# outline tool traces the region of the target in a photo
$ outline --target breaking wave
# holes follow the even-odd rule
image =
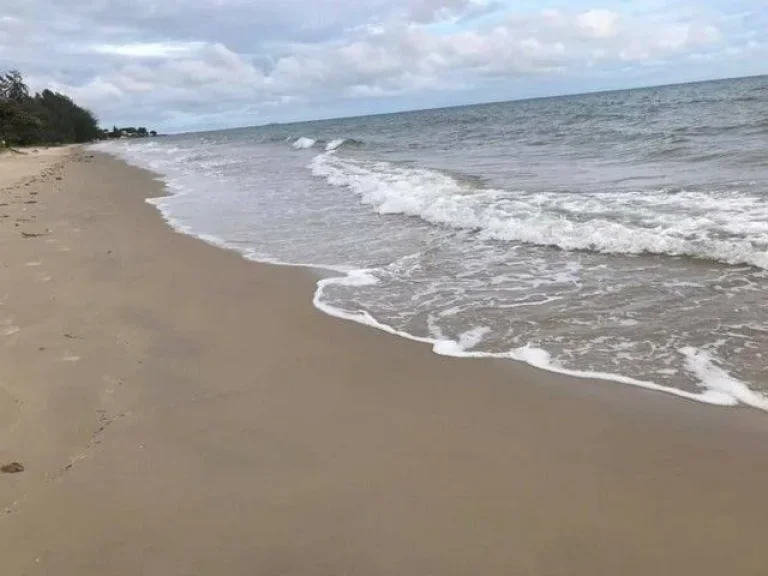
[[[316,145],[317,140],[305,137],[301,137],[296,140],[292,143],[293,148],[298,150],[311,148]]]
[[[449,175],[433,170],[398,166],[390,163],[353,160],[330,152],[317,155],[309,166],[314,175],[325,178],[331,185],[349,188],[379,214],[399,214],[416,217],[433,224],[474,231],[490,239],[609,254],[682,256],[716,261],[734,265],[743,264],[768,269],[768,200],[759,196],[734,196],[731,192],[665,191],[628,193],[624,192],[584,193],[543,192],[533,193],[486,188],[472,188]]]
[[[317,139],[306,137],[301,137],[292,142],[293,149],[300,150],[314,148],[324,149],[327,153],[333,151],[343,148],[348,148],[352,147],[357,148],[364,146],[362,141],[350,138],[342,138],[332,139],[327,141],[322,139]]]

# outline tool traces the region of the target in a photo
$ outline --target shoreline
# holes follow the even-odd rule
[[[768,562],[761,531],[766,511],[761,502],[768,475],[768,418],[749,407],[727,410],[613,383],[566,377],[509,361],[443,358],[424,346],[321,313],[311,305],[315,278],[305,269],[257,263],[172,230],[144,199],[162,194],[162,184],[148,172],[99,153],[76,151],[55,173],[28,186],[11,187],[11,218],[35,218],[19,227],[0,225],[4,253],[0,321],[19,330],[0,339],[0,463],[19,460],[26,468],[22,474],[0,476],[0,554],[7,574],[237,574],[538,574],[569,575],[675,573],[759,573]],[[44,237],[21,237],[20,230],[49,231]],[[37,204],[22,204],[35,191]]]
[[[252,250],[241,248],[217,236],[197,233],[170,215],[162,201],[184,193],[170,191],[166,177],[110,151],[98,150],[99,154],[104,154],[139,169],[148,171],[163,186],[162,195],[144,199],[147,203],[154,207],[166,224],[176,232],[187,235],[217,248],[233,252],[250,262],[261,265],[297,268],[310,271],[318,278],[312,299],[313,304],[318,311],[337,319],[353,322],[413,342],[430,346],[436,355],[464,359],[499,360],[515,362],[543,371],[580,380],[596,380],[642,389],[708,405],[727,408],[748,407],[768,412],[768,397],[719,368],[705,350],[688,347],[678,350],[685,358],[686,370],[697,376],[699,382],[698,390],[687,390],[617,373],[572,369],[553,362],[549,352],[543,348],[527,346],[503,352],[481,352],[463,348],[459,341],[411,334],[379,321],[366,312],[352,312],[323,303],[321,299],[324,287],[336,283],[377,283],[376,279],[365,269],[347,269],[335,266],[285,262],[275,259],[257,257]]]

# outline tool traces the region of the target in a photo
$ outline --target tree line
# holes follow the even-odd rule
[[[90,111],[78,105],[70,98],[64,94],[48,90],[32,94],[19,71],[14,70],[0,74],[0,146],[48,145],[89,142],[97,139],[151,135],[145,128],[135,129],[131,128],[119,130],[115,127],[112,131],[100,129],[96,116]]]
[[[101,137],[105,139],[112,139],[130,137],[128,138],[140,137],[157,136],[157,132],[153,130],[149,131],[144,127],[129,127],[119,128],[115,126],[111,131],[106,129],[102,130],[102,134]]]

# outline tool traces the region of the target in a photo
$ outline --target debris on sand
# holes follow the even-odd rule
[[[24,467],[21,463],[17,462],[13,462],[11,463],[0,467],[0,473],[9,474],[14,474],[19,473],[24,471]]]

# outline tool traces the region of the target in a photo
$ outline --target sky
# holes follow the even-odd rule
[[[167,132],[208,129],[347,116],[768,73],[768,3],[764,0],[275,0],[0,0],[0,70],[20,68],[33,90],[48,88],[66,93],[95,112],[104,125],[141,125]]]

